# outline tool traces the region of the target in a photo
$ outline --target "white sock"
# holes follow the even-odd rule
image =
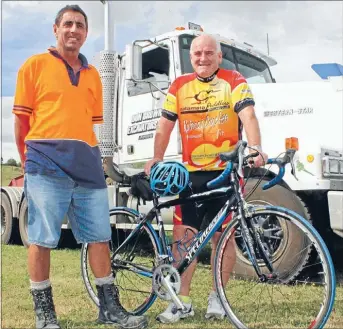
[[[114,281],[113,275],[112,272],[109,276],[101,278],[95,278],[95,280],[94,281],[97,286],[101,286],[107,284],[105,285],[112,284]]]
[[[51,286],[51,283],[49,279],[39,282],[35,282],[31,280],[30,281],[31,289],[39,290],[43,290]]]

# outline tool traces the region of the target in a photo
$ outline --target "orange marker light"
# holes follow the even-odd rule
[[[183,27],[176,27],[175,30],[185,30],[185,28]]]
[[[289,137],[291,138],[286,138],[285,143],[286,150],[289,149],[295,149],[297,152],[299,149],[299,145],[298,138],[294,137]]]

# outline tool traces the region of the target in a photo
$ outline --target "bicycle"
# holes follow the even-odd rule
[[[116,284],[120,292],[120,302],[127,311],[133,314],[143,314],[149,309],[158,297],[164,300],[172,300],[181,311],[183,306],[177,295],[180,289],[181,275],[198,255],[227,217],[232,213],[233,217],[223,232],[216,249],[215,266],[215,280],[217,293],[227,316],[233,325],[238,328],[287,326],[317,328],[322,328],[326,323],[333,308],[336,284],[334,268],[330,254],[322,238],[307,220],[291,210],[277,206],[249,204],[245,201],[239,181],[243,176],[242,168],[248,165],[252,157],[259,153],[244,155],[247,143],[241,140],[232,152],[220,154],[220,159],[228,164],[219,177],[207,183],[210,191],[192,195],[183,199],[175,199],[159,202],[159,195],[153,194],[153,207],[146,215],[125,207],[117,207],[110,210],[110,216],[115,216],[116,225],[128,222],[132,224],[121,224],[125,230],[115,229],[115,236],[110,243],[112,268]],[[190,241],[186,236],[179,241],[168,243],[161,214],[162,209],[190,202],[202,203],[220,197],[228,198],[226,203],[204,230],[199,232]],[[272,231],[277,220],[285,225],[295,225],[308,243],[302,252],[307,255],[310,251],[313,263],[302,268],[305,273],[289,280],[289,273],[278,273],[273,254],[265,239],[265,231]],[[230,239],[234,239],[236,246],[243,249],[254,270],[254,275],[237,276],[233,272],[227,285],[223,285],[223,266],[226,246]],[[264,185],[264,189],[271,188],[281,180],[285,172],[285,166],[290,162],[294,176],[293,158],[296,151],[292,149],[287,149],[283,158],[268,159],[267,164],[277,164],[280,172],[275,178]],[[82,276],[88,293],[94,303],[100,305],[89,276],[87,257],[87,243],[82,246],[81,257]],[[179,251],[184,253],[182,260],[176,265],[171,250],[172,244],[176,244]],[[278,320],[286,314],[292,315],[285,324],[280,324]],[[305,272],[310,268],[319,270],[315,275]],[[152,222],[156,218],[158,234],[153,227]],[[254,306],[252,297],[257,297],[256,302],[258,307]],[[309,303],[304,303],[304,296],[308,296]],[[126,183],[129,187],[129,177],[125,177]],[[292,270],[292,257],[288,261]],[[247,298],[241,295],[251,293]],[[125,284],[131,286],[125,290]],[[282,304],[281,298],[285,299]]]

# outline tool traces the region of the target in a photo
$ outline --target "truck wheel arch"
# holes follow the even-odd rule
[[[277,175],[272,171],[268,170],[264,168],[249,168],[245,167],[244,170],[244,178],[246,179],[247,177],[251,178],[255,178],[257,179],[263,177],[262,181],[269,181],[276,177]],[[287,183],[283,180],[282,180],[277,184],[284,187],[289,190],[291,190],[291,189]]]
[[[27,230],[28,226],[28,207],[26,198],[22,198],[19,210],[19,229],[20,235],[22,242],[25,247],[29,247],[28,236]]]
[[[1,191],[1,225],[2,229],[4,229],[1,233],[1,243],[4,244],[9,244],[11,239],[12,234],[13,220],[13,213],[11,203],[9,198],[7,194],[3,191]]]
[[[286,272],[290,266],[288,280],[293,280],[302,270],[310,260],[311,250],[306,253],[299,253],[299,251],[303,250],[307,240],[291,225],[287,225],[282,229],[286,229],[285,236],[287,235],[286,244],[282,245],[280,243],[281,249],[275,251],[278,256],[276,262],[280,268],[280,273],[283,267]],[[267,203],[280,206],[291,209],[310,221],[311,219],[308,210],[300,198],[292,190],[281,185],[277,185],[269,190],[263,191],[262,187],[266,180],[262,180],[255,192],[245,200],[248,202],[265,204]],[[254,270],[250,264],[244,260],[244,255],[238,255],[235,270],[236,272],[250,276]],[[249,179],[246,185],[246,194],[254,187],[258,180],[258,178]],[[295,257],[290,257],[291,254],[298,254],[299,255],[296,260]],[[293,259],[292,264],[288,264],[288,259]],[[236,253],[240,253],[238,249]]]

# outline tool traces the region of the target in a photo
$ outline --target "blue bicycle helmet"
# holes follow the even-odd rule
[[[150,178],[150,186],[153,191],[158,195],[162,197],[167,196],[178,195],[185,189],[189,182],[189,173],[185,166],[179,162],[171,161],[157,162],[151,169]]]

